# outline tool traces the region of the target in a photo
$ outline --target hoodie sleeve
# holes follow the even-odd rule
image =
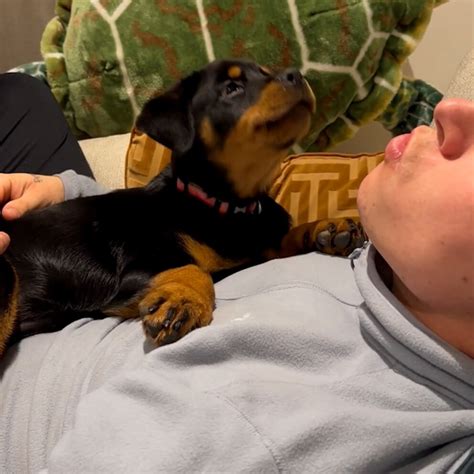
[[[104,194],[109,191],[94,180],[88,177],[78,174],[72,170],[67,170],[57,175],[63,182],[65,194],[65,200],[68,200],[76,198]]]

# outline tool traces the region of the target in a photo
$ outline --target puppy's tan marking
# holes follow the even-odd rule
[[[214,148],[218,145],[219,139],[218,135],[217,135],[213,126],[208,117],[205,117],[202,121],[200,125],[199,132],[201,139],[208,149]]]
[[[236,80],[241,78],[242,74],[242,71],[240,67],[238,66],[231,66],[228,70],[228,74],[229,78]]]
[[[165,271],[159,274],[152,279],[147,291],[139,305],[140,314],[143,318],[143,324],[146,335],[156,344],[160,345],[174,342],[196,328],[211,324],[215,298],[214,286],[210,275],[194,264]]]
[[[5,278],[13,278],[13,281],[10,281],[12,288],[10,295],[6,295],[7,301],[2,302],[2,304],[6,304],[3,314],[0,314],[0,358],[6,350],[8,341],[12,335],[14,330],[17,317],[19,292],[19,280],[16,271],[9,264],[5,264],[9,266],[5,270]],[[1,271],[4,271],[3,267]],[[1,284],[4,284],[3,280]]]
[[[105,315],[113,317],[119,317],[125,319],[135,318],[139,317],[139,310],[138,306],[143,294],[143,292],[140,296],[135,297],[131,300],[120,306],[115,306],[103,309],[102,311]]]
[[[306,224],[303,224],[293,228],[286,234],[281,243],[280,249],[276,250],[271,249],[266,252],[265,257],[269,260],[276,258],[284,258],[302,254],[313,251],[314,241],[319,231],[325,230],[325,221],[318,221]]]
[[[210,273],[232,268],[245,263],[248,261],[243,259],[238,261],[222,257],[217,252],[207,245],[201,243],[193,239],[189,235],[182,234],[180,238],[184,247],[188,254],[192,256],[198,266],[204,271]]]

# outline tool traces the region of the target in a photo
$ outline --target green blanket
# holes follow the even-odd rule
[[[57,0],[56,17],[49,23],[43,35],[42,50],[47,69],[48,81],[72,128],[79,137],[97,137],[129,131],[140,108],[148,98],[185,75],[216,58],[231,57],[248,57],[271,67],[295,66],[302,70],[314,90],[318,104],[310,135],[304,146],[316,150],[324,150],[352,136],[362,124],[378,119],[396,133],[425,121],[431,121],[433,107],[441,96],[422,81],[412,82],[402,78],[401,65],[416,46],[428,25],[433,8],[446,0],[132,0]]]

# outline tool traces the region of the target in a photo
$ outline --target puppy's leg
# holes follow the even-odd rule
[[[348,256],[355,248],[361,247],[366,239],[364,232],[360,224],[356,223],[351,219],[344,219],[339,219],[315,221],[292,228],[282,241],[281,248],[277,251],[271,251],[267,256],[274,258],[281,258],[316,251],[332,255]]]
[[[0,358],[6,350],[8,340],[9,340],[13,332],[16,323],[19,287],[18,278],[12,266],[6,261],[4,257],[0,257]]]
[[[162,272],[153,278],[147,291],[139,304],[139,310],[143,320],[143,324],[146,335],[158,345],[174,342],[196,328],[209,325],[211,321],[215,298],[214,287],[210,274],[204,271],[195,265],[187,265],[182,267]]]

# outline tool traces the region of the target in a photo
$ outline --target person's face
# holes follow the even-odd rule
[[[436,312],[447,311],[473,314],[474,302],[474,102],[455,99],[442,101],[435,109],[436,130],[426,127],[419,127],[410,134],[397,137],[387,145],[384,162],[365,178],[359,191],[358,203],[363,226],[374,245],[390,266],[398,278],[421,306]]]

